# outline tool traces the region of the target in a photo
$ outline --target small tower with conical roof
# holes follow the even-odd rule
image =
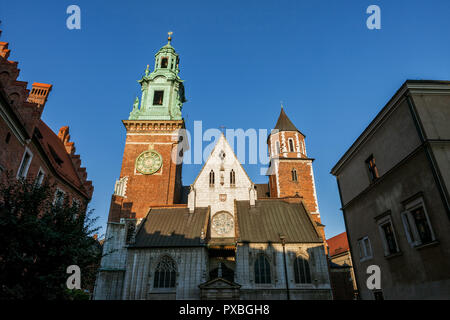
[[[268,138],[269,155],[271,160],[271,168],[269,178],[270,197],[281,198],[285,198],[300,197],[315,221],[320,223],[320,216],[315,187],[313,169],[312,163],[314,159],[308,157],[305,144],[305,135],[297,129],[285,113],[283,106],[281,106],[281,111],[274,129]]]

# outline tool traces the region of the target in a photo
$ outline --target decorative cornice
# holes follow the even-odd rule
[[[144,132],[148,131],[159,132],[172,132],[179,129],[184,129],[185,125],[184,120],[122,120],[122,122],[126,128],[127,132]]]

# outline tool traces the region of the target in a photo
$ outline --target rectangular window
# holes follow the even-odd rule
[[[168,64],[168,59],[167,57],[163,57],[161,61],[161,68],[167,68]]]
[[[372,258],[372,250],[369,238],[367,236],[358,240],[358,243],[360,255],[360,261],[363,261]]]
[[[378,172],[373,155],[371,155],[366,161],[365,160],[366,164],[371,182],[375,181],[379,176]]]
[[[72,201],[72,208],[76,210],[76,211],[73,216],[73,220],[76,220],[79,216],[80,212],[79,212],[81,208],[81,201],[77,199],[73,198]]]
[[[60,189],[57,189],[55,193],[54,204],[56,206],[62,206],[64,204],[65,192]]]
[[[27,148],[26,148],[17,174],[17,179],[24,178],[26,178],[31,161],[33,156],[29,149]]]
[[[392,222],[390,216],[386,216],[382,220],[378,222],[378,225],[381,237],[383,244],[385,255],[386,256],[399,252],[399,250],[396,239]]]
[[[163,103],[163,101],[164,91],[154,91],[153,105],[162,105]]]
[[[74,198],[73,200],[72,198],[72,207],[76,208],[77,210],[81,208],[81,204],[80,200]]]
[[[36,177],[36,184],[37,186],[41,186],[42,183],[45,175],[45,172],[41,169],[43,168],[40,168]]]
[[[413,246],[417,246],[435,241],[435,238],[428,215],[422,198],[420,198],[409,204],[405,205],[406,211],[402,213],[402,219],[406,235],[409,243]]]

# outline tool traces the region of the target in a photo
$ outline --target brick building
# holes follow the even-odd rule
[[[313,159],[307,157],[304,136],[292,123],[282,109],[273,133],[267,138],[271,161],[268,184],[254,184],[243,168],[224,135],[219,136],[214,148],[194,182],[189,186],[183,186],[181,178],[183,147],[187,139],[182,130],[185,126],[181,113],[182,104],[186,101],[183,81],[179,76],[179,57],[172,46],[170,41],[156,53],[153,73],[147,68],[141,80],[142,96],[136,99],[128,120],[123,121],[126,131],[126,140],[120,177],[115,186],[109,214],[104,252],[94,294],[95,299],[332,299],[324,242],[324,234],[316,196],[312,164]]]
[[[18,62],[8,60],[10,53],[7,42],[0,42],[0,179],[7,179],[8,175],[13,178],[31,179],[41,184],[46,178],[51,184],[56,183],[55,201],[62,201],[66,195],[70,203],[86,207],[92,196],[93,190],[92,182],[87,179],[86,168],[81,167],[80,155],[75,154],[75,147],[74,142],[70,141],[69,127],[65,126],[61,128],[57,134],[51,130],[41,118],[48,96],[52,89],[52,85],[40,83],[33,83],[31,90],[27,89],[27,82],[17,80],[19,75]]]

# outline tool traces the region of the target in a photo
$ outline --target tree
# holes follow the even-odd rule
[[[91,287],[101,258],[101,249],[98,242],[92,235],[99,230],[94,225],[98,217],[94,217],[92,210],[86,211],[84,207],[70,206],[67,197],[62,204],[54,203],[55,186],[45,181],[40,187],[32,181],[11,179],[7,178],[0,182],[0,299],[72,299],[79,295],[67,289],[66,280],[70,275],[65,272],[69,265],[78,265],[81,270],[81,288]]]

